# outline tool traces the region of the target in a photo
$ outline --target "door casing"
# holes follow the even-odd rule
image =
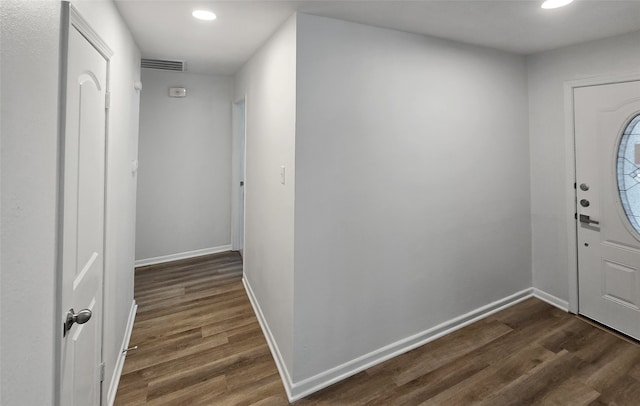
[[[568,81],[564,83],[565,140],[566,174],[567,183],[566,188],[567,192],[565,198],[567,215],[565,219],[568,239],[568,268],[569,293],[568,311],[577,315],[579,308],[578,263],[578,245],[575,213],[577,213],[576,191],[574,186],[576,182],[576,149],[574,119],[574,101],[573,97],[575,88],[621,83],[640,80],[640,71],[627,74],[600,76],[580,80]]]

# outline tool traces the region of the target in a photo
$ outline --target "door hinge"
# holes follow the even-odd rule
[[[99,381],[102,382],[104,381],[105,373],[105,363],[103,362],[99,364]]]
[[[577,218],[578,220],[577,213],[574,213],[574,217],[577,221]]]
[[[573,187],[575,188],[573,189],[577,189],[577,183],[574,183]]]
[[[105,109],[110,109],[111,105],[111,94],[110,92],[106,92],[105,95]]]

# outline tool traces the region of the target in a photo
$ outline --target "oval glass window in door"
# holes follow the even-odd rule
[[[625,128],[620,141],[617,158],[617,170],[618,188],[623,208],[626,215],[629,221],[637,233],[640,234],[640,114],[637,114],[629,123]]]

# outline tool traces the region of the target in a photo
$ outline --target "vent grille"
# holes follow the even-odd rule
[[[183,61],[168,60],[148,59],[141,59],[141,67],[144,68],[163,70],[176,71],[185,72],[185,62]]]

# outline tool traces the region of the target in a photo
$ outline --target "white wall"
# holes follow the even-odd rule
[[[230,242],[231,194],[231,104],[233,96],[233,76],[217,76],[143,69],[142,74],[143,87],[140,110],[140,158],[136,234],[136,260],[142,260],[193,251],[228,246]],[[186,98],[169,98],[168,87],[184,87],[188,90]]]
[[[527,57],[529,104],[531,181],[531,210],[533,270],[533,286],[565,301],[569,301],[568,284],[568,269],[569,263],[567,222],[573,220],[573,210],[567,210],[567,188],[573,188],[574,180],[567,177],[567,163],[571,161],[565,149],[565,130],[564,81],[619,74],[640,73],[640,32],[555,50]]]
[[[246,156],[244,278],[253,288],[254,300],[262,311],[266,322],[287,368],[291,370],[293,363],[293,243],[295,164],[296,18],[294,15],[280,28],[237,74],[235,99],[239,99],[246,95]],[[286,185],[280,183],[280,165],[286,166]]]
[[[54,390],[54,334],[60,331],[55,305],[56,255],[57,134],[58,116],[58,71],[60,4],[56,1],[28,2],[17,0],[1,0],[0,4],[1,34],[0,46],[1,98],[1,160],[0,177],[1,193],[1,229],[0,316],[1,333],[0,340],[0,380],[1,384],[0,405],[52,405]]]
[[[2,125],[2,224],[1,323],[3,327],[0,365],[2,386],[0,405],[48,405],[54,403],[55,377],[58,373],[53,361],[58,347],[55,338],[60,332],[61,315],[55,305],[56,283],[56,215],[58,152],[58,94],[60,11],[60,1],[44,1],[32,2],[3,0],[0,4],[2,16]],[[112,1],[73,1],[80,12],[115,52],[111,62],[110,86],[112,95],[109,126],[106,219],[104,357],[106,364],[105,394],[109,387],[122,342],[133,298],[133,256],[135,209],[135,177],[131,171],[131,161],[137,157],[138,96],[133,87],[133,82],[139,79],[139,53]],[[28,323],[23,317],[29,315]]]
[[[299,382],[531,286],[531,246],[526,72],[523,58],[500,52],[406,33],[313,16],[298,15],[298,31],[296,144],[294,353],[293,382]]]

